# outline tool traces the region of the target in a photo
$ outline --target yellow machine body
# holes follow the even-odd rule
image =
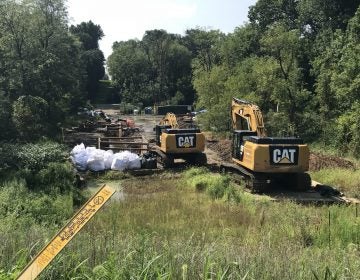
[[[300,145],[273,145],[252,143],[248,141],[246,141],[243,147],[243,155],[241,159],[233,158],[234,162],[254,172],[273,173],[297,173],[306,172],[309,167],[309,150],[308,146],[304,144]]]
[[[165,153],[176,154],[202,153],[205,148],[205,137],[203,133],[182,133],[180,131],[175,134],[169,134],[163,131],[160,136],[160,150]]]
[[[164,167],[171,167],[174,163],[174,159],[182,159],[191,164],[204,165],[207,163],[207,158],[204,152],[205,148],[205,136],[193,122],[193,119],[191,115],[176,115],[172,113],[168,113],[155,128],[156,134],[156,149],[155,151],[161,160]]]

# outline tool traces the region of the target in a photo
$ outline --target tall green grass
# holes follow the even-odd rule
[[[360,198],[360,170],[353,170],[345,169],[336,168],[332,169],[324,169],[315,172],[311,172],[311,176],[313,180],[320,182],[323,184],[331,185],[337,187],[340,191],[344,192],[347,196],[352,197]]]
[[[125,194],[125,200],[113,200],[100,211],[42,274],[41,279],[360,279],[359,243],[360,237],[360,221],[354,206],[310,206],[298,205],[290,202],[272,203],[247,197],[225,177],[211,174],[204,169],[190,169],[179,177],[173,178],[168,175],[158,178],[147,177],[123,179],[120,183]],[[53,228],[31,223],[27,230],[23,224],[13,238],[10,233],[3,235],[2,244],[13,244],[7,254],[0,254],[0,262],[3,275],[9,272],[14,275],[14,266],[20,270],[30,255],[34,255],[53,233]],[[213,196],[206,191],[214,183],[225,189],[223,197]],[[227,199],[226,193],[231,186],[240,197],[239,201]],[[195,186],[202,181],[207,188],[200,190]]]

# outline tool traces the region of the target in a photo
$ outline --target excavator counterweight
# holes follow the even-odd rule
[[[172,113],[168,113],[159,123],[155,128],[156,134],[156,146],[154,150],[158,157],[158,158],[165,168],[173,166],[174,160],[180,158],[191,164],[200,165],[204,165],[207,161],[206,154],[204,153],[205,145],[205,137],[198,127],[193,123],[191,115],[176,115]]]

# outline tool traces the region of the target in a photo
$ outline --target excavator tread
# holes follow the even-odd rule
[[[242,167],[242,166],[230,163],[223,163],[221,164],[220,165],[220,171],[221,173],[234,172],[241,175],[243,180],[245,181],[246,187],[251,190],[250,191],[255,193],[264,192],[269,186],[267,179],[264,177],[253,173]]]

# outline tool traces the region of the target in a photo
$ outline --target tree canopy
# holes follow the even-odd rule
[[[360,0],[259,0],[248,10],[249,23],[236,27],[233,32],[224,35],[221,31],[197,27],[186,30],[184,35],[173,34],[161,29],[147,30],[141,39],[114,42],[113,51],[107,60],[108,72],[122,102],[141,107],[157,104],[194,104],[199,109],[207,109],[207,113],[200,119],[205,128],[228,131],[229,107],[232,96],[249,100],[259,105],[263,112],[270,135],[299,135],[307,141],[319,141],[360,157],[360,134],[359,130],[360,96]],[[7,127],[7,132],[0,135],[1,139],[18,138],[26,139],[43,135],[50,136],[65,119],[66,115],[74,112],[88,100],[93,100],[98,91],[99,81],[105,74],[103,53],[99,48],[99,41],[105,36],[102,27],[90,21],[70,26],[64,0],[1,0],[0,8],[0,128]],[[31,128],[34,133],[26,132],[29,127],[28,119],[38,123]]]

